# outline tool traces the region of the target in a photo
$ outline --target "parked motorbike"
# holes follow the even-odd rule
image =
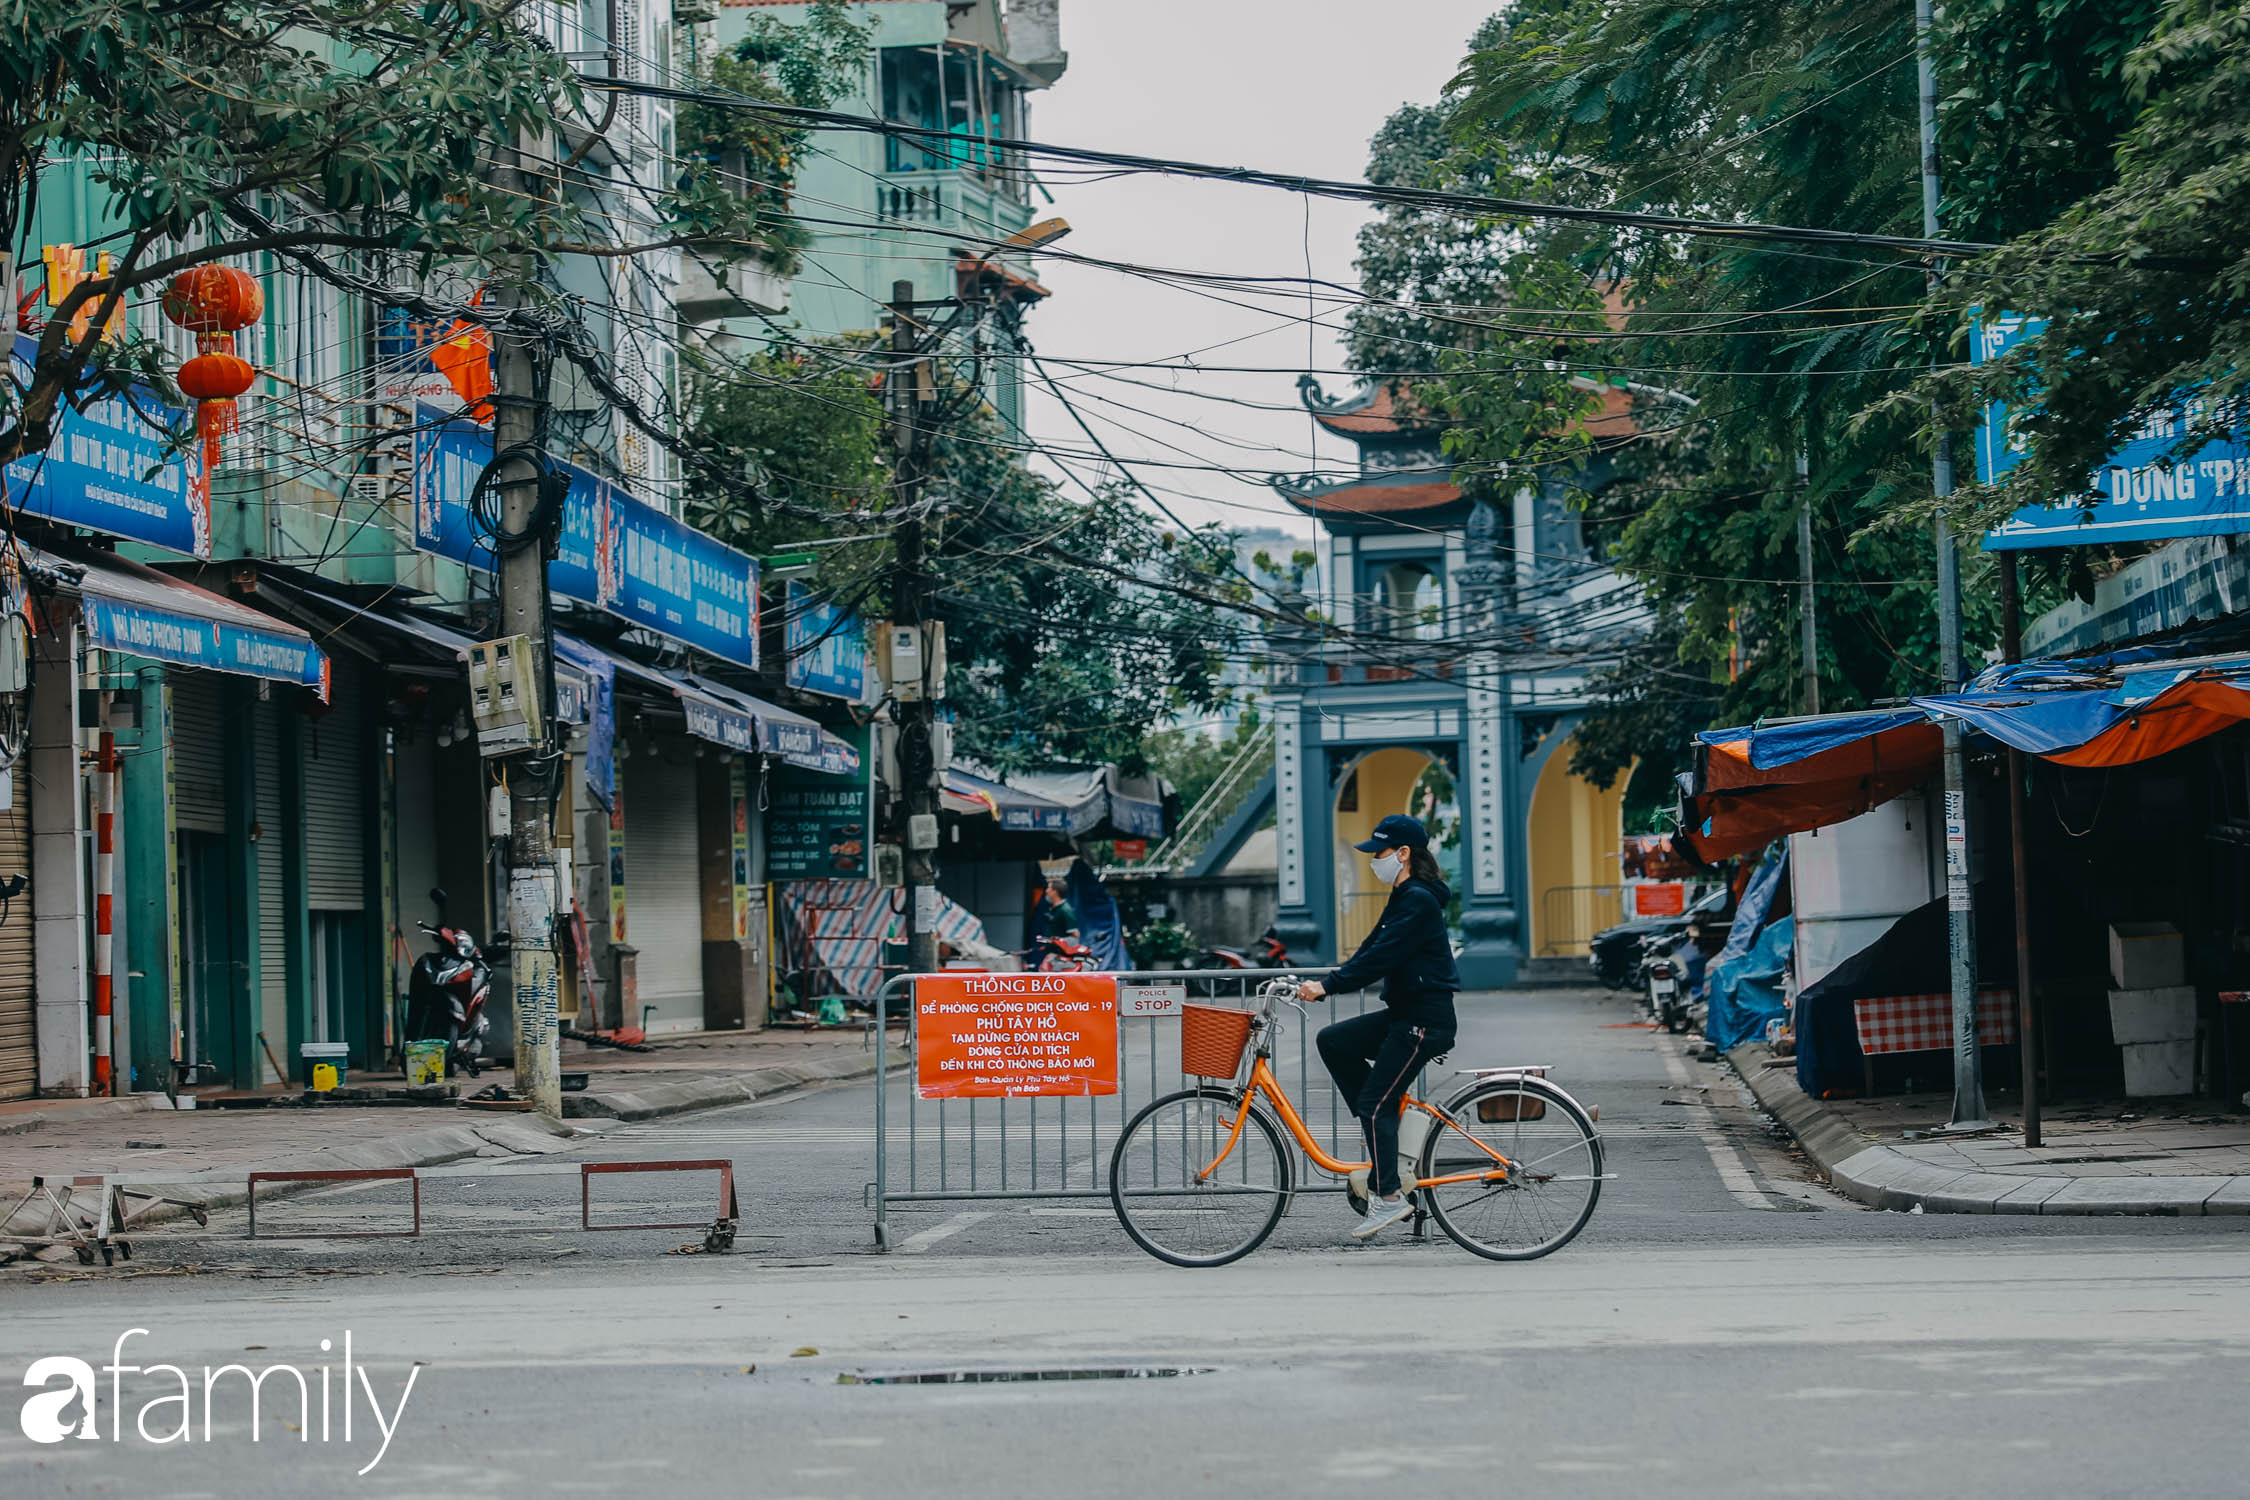
[[[465,1069],[471,1077],[479,1076],[489,1037],[489,1017],[485,1014],[493,976],[478,941],[466,929],[448,925],[445,920],[446,892],[441,887],[429,893],[437,909],[438,923],[417,922],[417,926],[432,939],[432,950],[419,956],[409,975],[408,1040],[441,1040],[447,1043],[447,1074]]]
[[[1281,969],[1292,966],[1285,944],[1275,927],[1269,926],[1252,949],[1247,951],[1214,945],[1205,949],[1198,957],[1195,967],[1206,969]]]
[[[1681,951],[1683,935],[1676,933],[1653,935],[1643,943],[1639,974],[1644,1000],[1652,1017],[1670,1034],[1685,1029],[1689,1008],[1689,967]]]
[[[1021,956],[1026,969],[1045,972],[1093,970],[1097,967],[1094,954],[1088,946],[1070,934],[1038,938]]]

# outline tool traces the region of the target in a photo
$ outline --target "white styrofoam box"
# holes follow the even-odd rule
[[[2118,989],[2130,991],[2159,989],[2182,984],[2186,978],[2184,941],[2178,930],[2168,923],[2119,923],[2110,927],[2110,964],[2112,981]]]
[[[2109,1003],[2113,1041],[2122,1045],[2191,1041],[2196,1033],[2197,991],[2191,986],[2110,990]]]
[[[2175,1096],[2193,1092],[2195,1045],[2192,1041],[2129,1044],[2122,1047],[2124,1090],[2128,1097],[2141,1098]]]

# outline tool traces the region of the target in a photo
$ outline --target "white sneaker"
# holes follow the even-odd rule
[[[1414,1211],[1414,1205],[1410,1196],[1402,1192],[1396,1199],[1387,1201],[1379,1198],[1371,1199],[1365,1221],[1349,1232],[1353,1239],[1368,1239],[1386,1227],[1410,1216]]]

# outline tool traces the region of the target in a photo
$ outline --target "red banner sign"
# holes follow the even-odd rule
[[[1144,860],[1147,856],[1147,840],[1139,838],[1113,840],[1113,853],[1119,861],[1136,862]]]
[[[1119,1090],[1117,984],[1111,975],[1080,973],[922,975],[915,980],[919,1095],[926,1099],[1113,1095]]]
[[[1639,917],[1676,916],[1685,912],[1685,888],[1683,884],[1674,882],[1636,884],[1631,887],[1634,901],[1633,915]]]

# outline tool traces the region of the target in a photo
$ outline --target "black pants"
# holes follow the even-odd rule
[[[1431,1060],[1451,1050],[1456,1036],[1453,1029],[1416,1025],[1397,1019],[1385,1008],[1323,1027],[1316,1035],[1317,1048],[1340,1093],[1360,1119],[1372,1158],[1371,1186],[1376,1194],[1390,1196],[1401,1190],[1398,1168],[1399,1102],[1421,1068]]]

